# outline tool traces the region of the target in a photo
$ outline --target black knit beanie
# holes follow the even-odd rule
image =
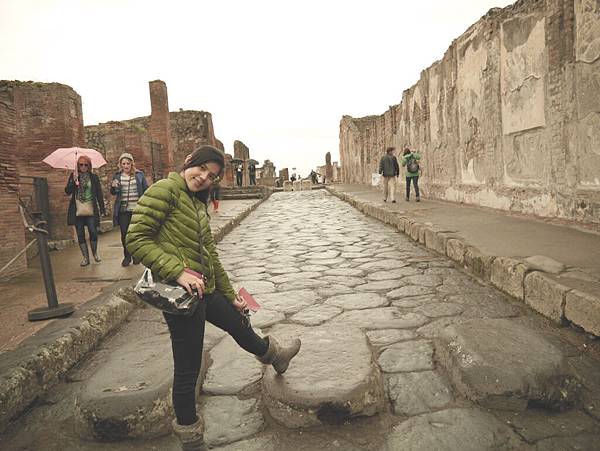
[[[208,145],[203,145],[192,152],[191,157],[188,162],[184,164],[182,169],[185,170],[192,167],[196,167],[211,161],[217,163],[221,168],[220,175],[223,172],[225,164],[225,157],[224,153],[220,150],[212,146]]]

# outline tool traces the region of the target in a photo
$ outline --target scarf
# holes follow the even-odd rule
[[[89,185],[91,185],[91,177],[89,172],[79,173],[79,185],[77,191],[77,199],[82,202],[90,201],[91,199],[86,199],[86,192]]]

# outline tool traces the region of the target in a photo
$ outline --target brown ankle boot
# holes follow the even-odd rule
[[[262,356],[257,358],[262,364],[272,364],[273,367],[278,374],[283,374],[287,369],[292,358],[299,352],[301,345],[300,339],[294,339],[290,345],[286,347],[282,347],[273,336],[268,336],[264,338],[268,341],[268,348],[266,353]]]
[[[188,425],[179,425],[176,419],[172,421],[173,430],[175,434],[180,440],[183,451],[208,451],[203,438],[204,426],[202,419],[199,418],[194,424]]]

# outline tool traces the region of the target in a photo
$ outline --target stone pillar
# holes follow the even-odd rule
[[[279,177],[282,181],[283,182],[289,180],[289,172],[288,168],[284,168],[279,171]]]
[[[70,198],[64,192],[68,174],[66,170],[52,169],[41,161],[57,148],[79,146],[83,146],[85,141],[84,137],[81,98],[71,87],[56,83],[42,83],[10,81],[0,83],[13,88],[14,103],[17,125],[16,137],[15,162],[20,179],[19,191],[24,195],[31,195],[31,180],[23,176],[47,177],[49,193],[49,224],[52,240],[73,239],[73,228],[67,225],[67,211]]]
[[[325,170],[326,182],[330,184],[333,180],[333,167],[331,161],[331,156],[330,152],[327,152],[325,158],[326,164]]]
[[[162,145],[161,161],[162,163],[162,172],[166,178],[170,171],[174,171],[173,147],[172,142],[167,88],[165,83],[159,80],[149,82],[151,106],[150,129],[150,136],[152,141]]]
[[[0,82],[0,268],[13,258],[19,251],[25,247],[25,232],[18,207],[18,173],[15,163],[17,126],[12,87]],[[23,255],[6,270],[0,274],[0,280],[5,280],[18,275],[25,271],[27,267],[26,255]]]

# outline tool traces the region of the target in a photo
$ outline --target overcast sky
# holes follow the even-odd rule
[[[315,166],[324,164],[324,154],[330,150],[334,162],[338,159],[339,120],[345,114],[357,117],[383,113],[389,106],[400,102],[403,91],[416,83],[421,71],[440,59],[453,41],[491,8],[507,6],[511,1],[485,0],[353,1],[217,0],[0,0],[0,78],[64,83],[75,89],[82,97],[85,125],[149,115],[150,111],[148,80],[162,79],[168,85],[170,110],[186,109],[205,110],[212,113],[216,134],[231,154],[235,138],[243,141],[257,160],[271,159],[278,169],[295,167],[304,176]]]

